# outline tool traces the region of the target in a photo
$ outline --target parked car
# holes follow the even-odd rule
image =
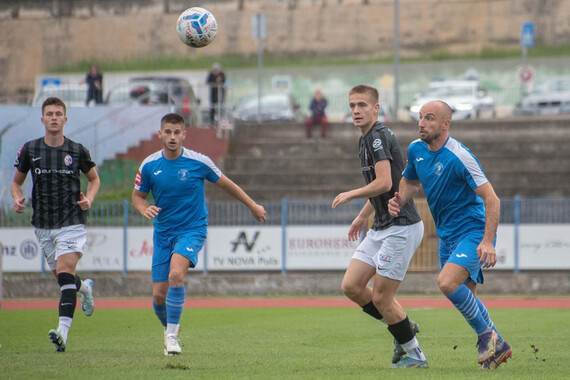
[[[453,112],[452,120],[471,119],[480,118],[486,116],[495,117],[496,113],[494,99],[488,95],[486,90],[476,81],[466,80],[447,80],[445,81],[431,82],[426,90],[416,96],[414,102],[410,108],[409,116],[413,120],[418,121],[420,108],[426,103],[433,100],[441,100],[447,103],[451,108]]]
[[[300,106],[290,93],[275,91],[273,92],[262,92],[259,120],[258,117],[258,106],[259,102],[257,93],[249,94],[240,100],[234,111],[234,120],[239,121],[295,121],[300,122],[304,121],[306,116],[302,112]]]
[[[523,99],[513,112],[516,115],[545,115],[570,113],[570,77],[560,77],[547,80],[541,83],[537,86],[526,96]]]
[[[389,121],[390,117],[389,112],[387,112],[381,105],[378,112],[378,121],[383,122]],[[353,122],[352,116],[350,110],[348,110],[343,120],[344,122],[351,123]]]
[[[62,84],[60,85],[50,85],[41,87],[35,96],[32,102],[32,106],[41,106],[46,99],[50,97],[57,97],[64,101],[67,107],[84,107],[87,95],[87,84]]]
[[[128,83],[119,85],[112,88],[107,95],[105,102],[110,105],[117,104],[172,104],[174,107],[174,111],[184,116],[189,126],[195,126],[199,124],[200,120],[199,99],[197,99],[189,82],[183,78],[175,77],[149,76],[147,77],[135,77],[130,79]]]

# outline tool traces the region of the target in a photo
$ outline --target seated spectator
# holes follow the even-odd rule
[[[310,107],[311,116],[307,118],[305,123],[306,129],[306,134],[307,138],[312,138],[312,127],[316,124],[321,124],[321,137],[326,139],[326,134],[328,126],[328,120],[326,114],[326,109],[328,104],[327,99],[323,97],[322,92],[318,89],[317,89],[311,102]]]

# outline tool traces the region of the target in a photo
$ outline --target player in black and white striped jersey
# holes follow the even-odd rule
[[[82,255],[86,241],[85,221],[87,211],[90,207],[100,187],[99,178],[89,152],[84,146],[65,137],[62,130],[67,120],[65,103],[61,99],[53,97],[45,100],[42,106],[42,123],[45,128],[45,136],[25,143],[19,151],[15,163],[16,170],[11,186],[11,193],[14,200],[14,212],[23,213],[26,207],[23,192],[23,185],[28,172],[32,172],[32,224],[35,228],[35,233],[47,262],[56,277],[61,290],[59,306],[59,325],[57,330],[50,330],[49,337],[56,347],[56,352],[65,352],[68,332],[71,325],[75,309],[77,290],[82,294],[82,307],[87,317],[93,313],[92,280],[82,281],[75,273],[77,264]],[[80,190],[80,173],[85,175],[88,181],[86,195]]]

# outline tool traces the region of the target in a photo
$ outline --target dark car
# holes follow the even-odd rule
[[[135,77],[130,79],[128,83],[119,85],[112,88],[106,98],[106,103],[111,105],[116,104],[172,104],[174,107],[174,111],[184,116],[189,126],[194,126],[199,125],[200,121],[199,100],[195,95],[191,85],[187,80],[177,77],[147,76],[149,77]]]
[[[291,94],[284,92],[263,92],[261,99],[261,107],[258,107],[259,101],[258,93],[248,95],[241,99],[234,111],[234,120],[239,121],[294,121],[301,122],[306,119],[302,112],[300,106],[296,101]]]

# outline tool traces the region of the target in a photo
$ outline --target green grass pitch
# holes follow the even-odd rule
[[[183,350],[181,356],[165,357],[162,348],[163,330],[151,309],[96,310],[93,316],[86,318],[79,308],[76,312],[65,354],[56,354],[47,336],[48,330],[57,326],[57,310],[0,310],[0,379],[11,379],[189,379],[420,379],[561,379],[569,377],[570,330],[568,324],[570,309],[492,309],[490,314],[503,336],[513,346],[513,357],[495,371],[482,372],[476,362],[476,335],[455,309],[407,309],[409,316],[420,324],[419,343],[429,359],[430,368],[426,370],[391,368],[392,339],[385,326],[355,308],[275,308],[239,309],[185,309],[182,316],[180,339]]]

